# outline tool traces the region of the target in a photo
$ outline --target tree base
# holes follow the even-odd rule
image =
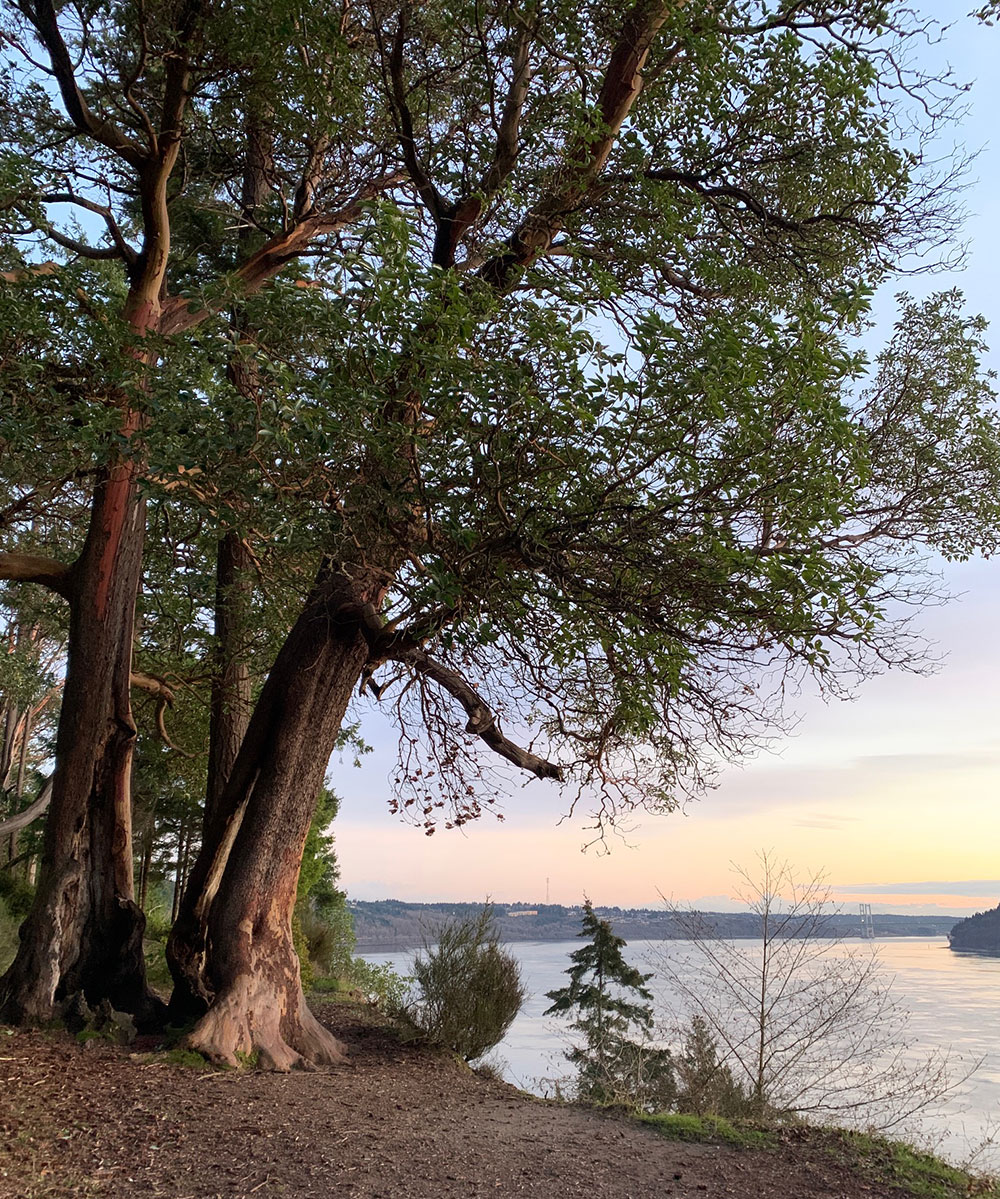
[[[337,1065],[346,1060],[345,1047],[309,1012],[300,985],[279,988],[259,977],[245,974],[220,991],[210,1008],[183,1042],[183,1046],[200,1053],[215,1064],[235,1066],[254,1060],[259,1068],[271,1071],[312,1070],[319,1066]]]
[[[130,1014],[140,1032],[162,1029],[168,1008],[147,986],[143,949],[144,915],[131,900],[118,899],[101,921],[81,918],[79,896],[83,886],[78,868],[67,870],[58,885],[51,885],[45,898],[40,897],[21,928],[19,948],[15,959],[0,981],[0,1018],[15,1026],[40,1026],[61,1018],[66,999],[80,992],[92,1008],[106,1001],[113,1010]],[[67,911],[78,917],[67,921]]]

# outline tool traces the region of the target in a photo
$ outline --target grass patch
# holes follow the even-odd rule
[[[966,1199],[970,1196],[979,1196],[983,1199],[1000,1199],[1000,1185],[995,1179],[974,1177],[930,1154],[918,1150],[907,1144],[872,1135],[843,1131],[838,1133],[838,1151],[861,1171],[870,1177],[904,1189],[920,1199]]]
[[[731,1122],[723,1117],[666,1112],[650,1115],[639,1115],[640,1121],[656,1129],[661,1135],[673,1140],[714,1143],[747,1149],[762,1149],[774,1147],[778,1141],[772,1132],[760,1128]]]
[[[195,1051],[179,1048],[173,1048],[164,1052],[152,1055],[153,1060],[187,1068],[196,1069],[202,1071],[213,1068],[203,1055]]]

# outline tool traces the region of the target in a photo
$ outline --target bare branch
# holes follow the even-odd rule
[[[626,16],[618,42],[611,54],[593,114],[594,129],[569,148],[549,190],[526,216],[508,240],[508,250],[485,263],[480,272],[481,277],[497,290],[505,290],[511,285],[513,273],[519,268],[529,265],[546,252],[562,229],[568,216],[581,206],[605,165],[623,125],[642,88],[642,71],[653,43],[670,10],[669,0],[638,0]]]
[[[134,254],[132,259],[125,258],[120,248],[116,246],[95,247],[70,237],[62,233],[48,222],[37,222],[39,231],[62,247],[79,257],[91,260],[104,260],[123,259],[127,262],[134,261]]]
[[[129,265],[133,264],[137,258],[136,252],[127,242],[109,206],[100,204],[93,200],[78,195],[73,191],[42,194],[40,198],[44,203],[69,203],[100,216],[105,222],[110,236],[122,259]],[[105,253],[105,257],[112,256]]]
[[[37,277],[57,274],[61,268],[58,263],[51,261],[41,263],[10,271],[0,272],[0,279],[9,283],[22,282]]]
[[[435,681],[461,703],[469,718],[465,731],[477,735],[496,753],[520,768],[531,772],[540,778],[563,779],[563,768],[521,748],[503,736],[498,727],[496,715],[462,675],[430,657],[421,650],[411,649],[400,654],[397,659],[409,665],[420,674]]]
[[[164,679],[141,672],[131,672],[130,683],[132,687],[145,691],[156,699],[156,708],[155,715],[157,731],[162,742],[170,749],[188,759],[196,758],[197,754],[186,751],[174,743],[167,732],[165,721],[165,710],[173,705],[174,693]]]
[[[516,161],[520,120],[531,76],[530,55],[533,30],[526,22],[522,27],[512,63],[512,76],[498,130],[494,160],[483,176],[480,189],[488,201],[501,188],[513,169]]]
[[[130,683],[132,687],[142,690],[160,700],[169,706],[173,704],[174,694],[172,690],[163,679],[141,672],[133,671],[130,676]]]
[[[406,12],[404,8],[400,15],[389,60],[391,97],[398,128],[403,159],[410,177],[435,223],[440,224],[446,207],[441,196],[425,171],[418,157],[411,113],[409,109],[403,74],[403,61],[406,37]]]
[[[73,61],[58,26],[55,4],[50,0],[19,0],[18,7],[34,27],[49,56],[53,73],[57,81],[66,110],[77,131],[92,138],[113,152],[134,168],[140,169],[148,158],[148,151],[113,123],[95,114],[90,108],[77,83]]]
[[[290,230],[272,239],[238,268],[233,278],[244,295],[253,294],[276,276],[288,264],[310,249],[317,238],[337,232],[357,221],[363,212],[365,203],[404,179],[404,175],[393,173],[363,188],[354,200],[334,213],[316,214],[301,221]],[[197,326],[223,308],[226,301],[220,301],[217,307],[191,307],[190,301],[182,297],[172,297],[164,303],[158,331],[163,335],[170,336]]]

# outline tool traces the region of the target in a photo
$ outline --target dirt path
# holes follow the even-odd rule
[[[350,1064],[331,1071],[286,1076],[209,1072],[142,1058],[101,1042],[82,1047],[64,1034],[0,1033],[0,1199],[161,1196],[173,1199],[268,1199],[272,1196],[374,1199],[477,1199],[481,1196],[533,1195],[550,1199],[650,1199],[668,1195],[674,1199],[899,1199],[900,1190],[868,1183],[805,1141],[756,1152],[671,1142],[634,1122],[526,1097],[508,1086],[480,1078],[451,1058],[404,1044],[364,1012],[336,1004],[321,1015],[350,1048]]]

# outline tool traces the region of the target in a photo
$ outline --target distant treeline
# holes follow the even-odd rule
[[[992,909],[974,914],[955,925],[949,934],[951,948],[957,950],[969,950],[986,953],[1000,954],[1000,905]]]
[[[419,946],[426,940],[434,940],[434,930],[448,920],[467,916],[480,910],[480,903],[414,903],[391,899],[379,901],[348,901],[353,916],[358,948],[364,952],[402,950]],[[552,904],[494,904],[501,939],[508,942],[572,940],[580,932],[582,908]],[[616,934],[628,940],[657,940],[682,938],[685,934],[670,913],[655,909],[626,909],[615,907],[595,907],[599,917],[610,921]],[[954,923],[954,916],[919,916],[875,915],[873,928],[876,936],[946,936]],[[726,938],[753,938],[761,936],[760,918],[750,913],[703,913],[716,935]],[[861,935],[861,916],[849,912],[831,916],[825,930],[829,936]]]

